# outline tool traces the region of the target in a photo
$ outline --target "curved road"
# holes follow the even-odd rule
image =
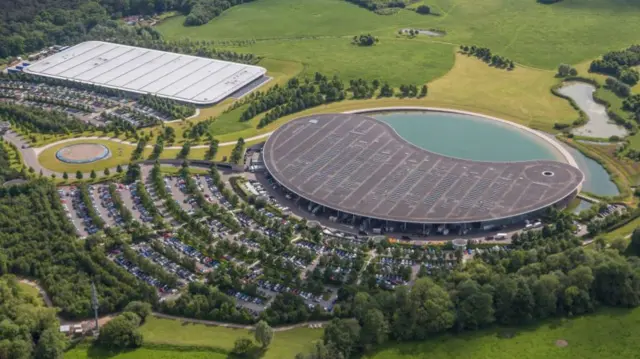
[[[76,141],[101,139],[129,145],[136,146],[136,143],[129,142],[123,140],[97,136],[70,138],[47,144],[40,147],[31,147],[28,141],[24,140],[20,135],[12,131],[7,131],[3,136],[4,140],[14,145],[20,152],[26,166],[34,169],[36,174],[42,171],[43,175],[49,177],[54,173],[58,178],[62,178],[63,173],[50,170],[44,167],[39,163],[38,158],[39,154],[46,149],[63,143]],[[270,132],[255,136],[245,139],[246,142],[250,141],[259,140],[269,136],[274,132]],[[233,146],[237,142],[225,142],[219,144],[220,147],[229,146]],[[164,149],[181,149],[183,146],[168,146]],[[208,148],[208,145],[196,145],[191,148]],[[102,170],[95,172],[99,178],[104,176]],[[110,168],[111,173],[115,173],[116,167]],[[83,173],[84,177],[88,179],[89,173]],[[153,148],[153,145],[147,145],[146,148]],[[123,164],[121,167],[126,170],[127,166]],[[69,173],[70,176],[74,175]]]

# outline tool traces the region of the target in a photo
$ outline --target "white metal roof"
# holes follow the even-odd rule
[[[143,94],[149,93],[158,96],[200,105],[217,103],[265,74],[267,70],[262,67],[185,55],[98,41],[90,41],[81,43],[37,62],[28,67],[23,71],[36,75],[81,82]]]

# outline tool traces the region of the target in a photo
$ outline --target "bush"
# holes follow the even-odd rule
[[[137,314],[130,312],[124,312],[110,321],[100,329],[100,334],[98,340],[99,344],[109,348],[116,348],[120,349],[129,348],[136,348],[141,346],[143,342],[142,334],[137,330],[141,322],[141,318]]]
[[[426,15],[431,13],[430,8],[429,6],[425,5],[421,5],[416,8],[416,12],[420,14]]]
[[[145,302],[137,301],[133,301],[128,304],[124,307],[124,312],[128,312],[135,313],[140,318],[141,322],[145,321],[147,316],[151,314],[152,308],[150,304]]]

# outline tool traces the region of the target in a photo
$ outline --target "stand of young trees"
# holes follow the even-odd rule
[[[173,120],[176,119],[184,119],[194,115],[196,111],[195,106],[182,104],[176,101],[151,95],[143,95],[137,101],[142,105],[147,106],[168,117]]]
[[[353,357],[389,340],[402,341],[424,340],[441,332],[475,330],[496,324],[507,325],[521,325],[551,317],[579,315],[594,312],[600,306],[632,308],[640,305],[640,261],[636,258],[624,258],[617,250],[605,249],[597,251],[583,249],[580,239],[573,236],[571,216],[553,212],[554,220],[540,231],[530,231],[514,237],[511,251],[488,251],[448,274],[430,278],[424,277],[417,280],[412,288],[398,287],[394,292],[380,291],[365,292],[353,287],[342,288],[339,293],[339,302],[334,308],[334,314],[345,317],[353,316],[356,320],[335,319],[325,328],[323,350],[333,352],[336,357]],[[300,354],[297,358],[319,358],[311,354]]]
[[[634,45],[622,51],[614,51],[604,54],[601,59],[594,60],[590,65],[589,71],[605,74],[616,78],[629,86],[634,86],[640,79],[640,73],[632,67],[640,65],[640,45]]]
[[[640,121],[640,94],[636,94],[628,97],[623,101],[623,109],[630,112],[634,113],[636,121]]]
[[[99,40],[112,42],[127,45],[196,56],[250,64],[258,62],[260,58],[252,54],[244,53],[238,53],[226,50],[215,50],[213,41],[199,40],[191,40],[187,38],[171,41],[164,40],[161,35],[155,28],[147,26],[131,26],[118,24],[117,22],[108,22],[108,23],[96,25],[82,40]]]
[[[11,164],[12,160],[9,155],[9,152],[7,152],[7,148],[12,145],[2,142],[0,145],[0,184],[10,180],[16,179],[20,177],[20,173],[11,168]],[[17,150],[16,152],[17,156]]]
[[[100,246],[85,248],[82,243],[76,240],[74,227],[67,219],[54,184],[44,179],[38,179],[26,184],[0,189],[0,274],[11,273],[26,277],[37,278],[63,317],[71,319],[89,317],[93,315],[91,304],[91,281],[95,283],[100,301],[100,313],[109,313],[121,310],[129,301],[142,300],[154,304],[158,300],[154,288],[140,282],[124,270],[108,259]]]
[[[63,112],[55,111],[48,111],[37,108],[2,102],[0,102],[0,118],[11,123],[13,127],[21,129],[25,131],[49,134],[66,134],[74,132],[81,132],[95,128],[84,122],[74,118]]]
[[[474,56],[483,61],[491,66],[504,69],[511,70],[515,69],[515,63],[511,60],[505,57],[499,55],[493,54],[489,48],[477,47],[474,45],[469,46],[465,45],[461,45],[460,48],[461,52],[469,56]]]

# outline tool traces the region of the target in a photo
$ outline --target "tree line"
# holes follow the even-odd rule
[[[82,40],[96,40],[107,41],[131,46],[140,47],[195,56],[251,64],[258,62],[261,58],[249,53],[239,53],[227,50],[217,50],[213,45],[213,41],[207,41],[191,40],[187,38],[176,40],[165,40],[160,33],[155,28],[147,26],[132,26],[124,25],[111,21],[106,23],[97,25],[89,31]]]
[[[174,100],[159,97],[152,95],[144,95],[137,99],[140,104],[149,107],[173,120],[176,119],[185,119],[195,114],[196,113],[196,109],[194,105],[190,105],[182,104]]]
[[[612,51],[604,54],[601,59],[597,59],[591,62],[589,69],[590,72],[602,73],[613,77],[630,86],[634,86],[640,79],[640,73],[632,67],[640,65],[640,45],[633,45],[626,49],[619,51]]]
[[[640,262],[637,257],[625,257],[616,249],[585,250],[581,245],[581,240],[574,236],[571,216],[554,212],[552,222],[540,231],[530,231],[514,237],[510,250],[486,251],[447,274],[419,278],[411,288],[402,286],[393,291],[364,291],[354,286],[341,288],[334,312],[345,318],[355,317],[355,320],[335,318],[325,329],[323,343],[311,353],[298,354],[297,358],[322,358],[317,355],[318,350],[331,353],[330,358],[347,358],[354,357],[388,341],[407,341],[424,340],[439,333],[450,331],[456,332],[477,330],[494,324],[509,325],[523,325],[551,317],[579,315],[594,312],[601,306],[631,308],[640,305]],[[640,230],[637,236],[640,244]]]
[[[474,56],[483,61],[491,66],[504,69],[511,70],[515,69],[515,63],[511,60],[507,58],[493,53],[489,48],[481,47],[477,47],[474,45],[469,46],[465,45],[461,45],[460,48],[461,52],[469,56]]]
[[[240,121],[247,121],[262,113],[266,113],[259,121],[257,128],[261,128],[284,116],[305,110],[305,109],[345,99],[350,91],[354,99],[364,99],[373,97],[378,90],[378,97],[393,97],[397,92],[387,83],[382,84],[377,78],[370,82],[363,79],[350,80],[348,88],[337,75],[331,79],[320,73],[316,73],[313,78],[291,78],[285,86],[276,85],[265,92],[254,92],[242,100],[235,103],[229,108],[227,112],[243,107],[244,109],[240,116]],[[424,84],[420,89],[415,85],[411,84],[407,85],[402,84],[398,95],[402,97],[426,97],[428,90]]]
[[[11,163],[13,159],[11,159],[7,148],[12,145],[3,141],[0,145],[0,184],[10,180],[16,179],[20,177],[20,173],[11,167]],[[19,152],[15,151],[15,153],[17,157]]]
[[[182,3],[187,4],[191,6],[183,6],[183,12],[188,10],[188,14],[185,19],[184,24],[186,26],[199,26],[207,23],[212,19],[218,16],[223,12],[231,7],[245,3],[250,2],[255,0],[195,0],[197,1]]]
[[[34,132],[46,134],[68,134],[74,132],[82,132],[93,129],[94,127],[63,112],[55,110],[49,111],[38,108],[25,106],[3,102],[0,102],[0,119],[10,122],[14,128],[20,129],[26,132]]]

